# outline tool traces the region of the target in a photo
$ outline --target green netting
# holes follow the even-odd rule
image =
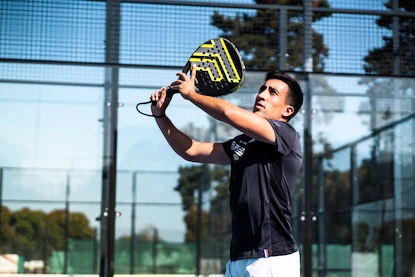
[[[115,273],[120,274],[128,274],[131,272],[135,274],[155,273],[162,274],[194,274],[196,271],[196,246],[194,243],[146,242],[135,242],[133,259],[131,256],[131,243],[127,240],[117,240],[115,246]],[[98,242],[91,240],[69,240],[68,266],[68,274],[95,274],[98,272],[99,260],[99,255]],[[333,276],[342,277],[350,276],[352,269],[352,254],[350,245],[326,245],[326,266],[325,273],[327,277]],[[380,269],[384,277],[393,276],[393,272],[394,250],[393,245],[385,245],[380,249],[380,253],[368,253],[376,256],[380,261]],[[64,273],[65,254],[61,251],[54,251],[50,260],[50,273]],[[317,274],[318,264],[318,245],[313,245],[312,249],[314,273]],[[302,253],[302,246],[300,245],[300,250]]]
[[[63,273],[64,269],[64,252],[62,251],[53,251],[50,260],[49,264],[50,266],[50,273],[54,273],[58,274]]]
[[[116,241],[115,258],[115,272],[122,274],[125,273],[130,273],[131,266],[134,273],[195,273],[195,258],[196,248],[194,243],[179,243],[157,242],[156,244],[151,242],[136,242],[134,254],[133,264],[131,264],[131,256],[130,258],[131,245],[129,241]]]
[[[141,273],[174,273],[178,274],[191,273],[195,273],[195,258],[196,248],[194,243],[179,243],[157,242],[156,244],[151,242],[136,242],[134,252],[133,259],[131,256],[131,245],[130,241],[124,240],[120,240],[115,243],[114,263],[115,261],[115,272],[118,274],[127,274],[131,272],[138,274]],[[65,258],[67,258],[67,274],[92,274],[98,272],[98,264],[99,250],[97,246],[97,242],[93,240],[70,240],[68,256],[66,257],[64,251],[54,251],[50,259],[50,273],[65,273]]]
[[[382,273],[381,277],[390,277],[394,276],[394,246],[392,245],[383,245],[381,249],[381,258],[382,260],[381,265]]]
[[[95,273],[96,271],[97,263],[96,258],[98,249],[96,240],[70,240],[69,245],[68,266],[69,264],[68,273],[70,274],[74,273],[81,274]]]
[[[20,273],[24,273],[24,262],[25,260],[23,256],[19,256],[18,263],[18,271],[16,272]]]
[[[351,266],[351,253],[352,253],[350,245],[328,245],[326,246],[327,252],[326,261],[327,270],[350,270]]]
[[[53,251],[50,261],[50,273],[65,273],[65,258],[67,258],[67,274],[89,274],[97,272],[97,254],[98,250],[97,245],[97,241],[91,240],[69,240],[68,245],[68,256],[66,257],[64,251]]]

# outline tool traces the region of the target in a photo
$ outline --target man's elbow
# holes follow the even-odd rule
[[[194,158],[190,155],[186,153],[182,153],[184,154],[180,155],[183,159],[190,162],[194,162]]]
[[[191,147],[187,149],[182,153],[181,157],[186,160],[186,161],[199,163],[204,161],[204,159],[200,148],[200,144],[198,142],[194,141],[193,142],[192,147]]]
[[[188,149],[184,151],[176,151],[177,154],[183,159],[187,161],[193,162],[197,161],[194,159],[196,159],[195,155],[192,153],[191,149]]]

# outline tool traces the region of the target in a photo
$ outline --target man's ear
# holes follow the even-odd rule
[[[294,113],[294,108],[290,105],[286,105],[285,110],[283,112],[282,116],[286,118],[287,117],[288,117]]]

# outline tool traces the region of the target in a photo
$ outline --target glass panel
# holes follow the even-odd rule
[[[325,159],[324,168],[325,198],[325,210],[330,213],[350,208],[352,202],[351,199],[350,168],[351,163],[350,156],[350,149],[348,148],[344,150],[337,152],[333,154],[331,159]]]
[[[402,276],[409,276],[413,275],[415,263],[415,257],[413,251],[413,244],[415,237],[415,173],[414,169],[415,167],[415,118],[413,117],[403,123],[396,126],[394,131],[395,141],[395,159],[394,168],[395,172],[394,179],[395,205],[395,214],[396,220],[394,225],[389,228],[394,228],[395,256],[395,264],[400,265],[395,268],[395,274]]]
[[[362,77],[352,77],[320,75],[311,75],[311,87],[313,94],[312,104],[313,124],[313,134],[317,140],[320,136],[323,138],[330,138],[329,142],[331,147],[337,147],[367,135],[372,129],[380,127],[395,121],[415,112],[415,104],[413,87],[415,87],[415,82],[413,79]]]
[[[18,261],[18,272],[23,273],[44,273],[50,265],[50,256],[53,251],[64,251],[65,247],[64,224],[64,214],[65,206],[64,202],[38,201],[26,201],[22,203],[18,201],[8,200],[3,200],[2,213],[6,220],[2,223],[10,223],[3,228],[0,249],[1,253],[10,254],[19,254]]]
[[[189,207],[184,209],[182,196],[177,189],[180,176],[179,170],[201,165],[188,163],[175,153],[169,146],[153,118],[139,114],[136,110],[137,103],[148,101],[151,93],[159,87],[154,84],[165,86],[178,77],[174,75],[178,70],[141,70],[130,69],[121,71],[120,80],[129,87],[137,88],[121,88],[119,100],[123,103],[123,107],[119,109],[118,142],[118,167],[119,173],[117,179],[117,208],[123,215],[117,219],[116,242],[116,273],[196,273],[196,267],[196,212],[198,201],[196,187],[189,195]],[[179,95],[175,95],[168,109],[167,114],[176,127],[193,138],[204,141],[211,139],[211,121],[204,112],[194,106]],[[202,200],[203,212],[208,214],[211,193],[207,190],[203,193]],[[144,113],[151,114],[150,104],[144,104],[138,107]],[[203,219],[202,230],[209,230],[209,222]],[[204,249],[213,247],[207,244]],[[140,76],[135,79],[130,76]]]
[[[82,201],[81,203],[77,202],[76,203],[70,202],[69,207],[70,211],[69,226],[68,251],[67,261],[69,274],[97,274],[99,267],[99,227],[100,223],[97,219],[97,217],[100,213],[101,205],[99,201],[91,202]],[[58,251],[55,251],[52,256],[55,268],[54,273],[59,273],[60,265],[65,265],[65,261],[60,260],[62,254]]]
[[[352,141],[360,138],[368,133],[370,129],[368,122],[368,115],[360,111],[359,106],[365,102],[365,98],[354,96],[347,96],[337,93],[337,88],[332,87],[333,92],[314,96],[312,98],[312,130],[314,145],[313,149],[316,154],[335,148],[340,147]],[[318,92],[321,88],[319,87],[324,85],[320,84],[315,88]],[[327,81],[322,77],[319,82],[325,83]]]
[[[389,130],[381,135],[370,139],[362,143],[357,146],[358,173],[358,203],[365,203],[393,197],[393,169],[392,150],[391,131]]]
[[[0,182],[2,211],[2,233],[0,253],[18,254],[18,262],[17,273],[97,273],[96,251],[82,254],[86,247],[79,246],[76,241],[89,240],[87,248],[91,251],[99,224],[96,219],[100,212],[101,192],[102,136],[102,127],[99,121],[102,113],[102,88],[94,86],[103,78],[93,80],[100,72],[95,68],[87,68],[82,76],[82,67],[55,66],[2,64],[2,76],[11,79],[30,79],[29,83],[0,83],[0,165],[2,169],[2,177]],[[88,255],[89,265],[85,268],[79,260]],[[45,83],[55,79],[54,85]],[[58,76],[68,74],[66,79]]]
[[[356,146],[357,182],[355,202],[353,217],[353,241],[352,270],[358,274],[366,274],[369,272],[379,272],[387,268],[391,268],[391,264],[389,260],[383,260],[393,248],[393,232],[390,228],[390,223],[394,222],[393,204],[394,206],[393,193],[393,142],[390,129],[388,129],[378,135],[363,141]],[[378,265],[382,264],[383,268]]]
[[[332,171],[330,167],[334,165],[336,170],[346,170],[350,163],[347,152],[355,146],[355,160],[356,174],[353,178],[356,187],[347,193],[342,192],[342,198],[332,202],[343,209],[352,210],[351,217],[353,222],[343,222],[350,235],[350,257],[348,269],[357,275],[370,271],[389,276],[396,270],[395,276],[403,276],[399,270],[404,270],[408,275],[410,265],[394,269],[393,262],[400,260],[408,264],[410,259],[414,260],[405,248],[408,243],[404,243],[393,228],[398,228],[407,234],[405,241],[412,240],[412,226],[403,220],[395,222],[395,217],[402,217],[406,210],[411,218],[413,198],[410,187],[414,180],[413,159],[413,126],[407,122],[404,126],[398,125],[400,131],[392,132],[392,124],[414,112],[414,94],[411,86],[413,79],[398,79],[318,75],[311,79],[312,88],[315,93],[312,99],[312,125],[314,155],[323,154],[327,159],[324,164],[324,172]],[[341,266],[339,272],[330,272],[332,266],[337,267],[329,261],[333,255],[328,252],[331,245],[326,240],[341,240],[344,233],[338,231],[329,233],[329,227],[331,223],[326,214],[325,223],[319,227],[325,230],[319,241],[327,244],[319,253],[319,269],[329,274],[338,274],[347,268]],[[325,211],[336,211],[331,207],[327,207],[330,197],[326,194],[329,189],[325,183],[326,196],[324,200]],[[334,148],[333,158],[337,156],[339,162],[333,164],[331,157]],[[401,190],[400,196],[394,195],[397,190]],[[353,192],[353,201],[351,201],[351,192]],[[396,151],[397,146],[402,152]],[[340,182],[334,182],[341,187]],[[408,204],[403,204],[404,198]],[[371,130],[380,130],[372,133]],[[402,249],[397,248],[400,244]]]
[[[101,203],[101,181],[102,175],[101,171],[97,170],[80,170],[72,170],[68,171],[70,188],[69,197],[70,201],[74,201],[76,202],[80,201],[86,203]],[[94,216],[98,216],[99,212],[98,213]]]
[[[351,237],[351,192],[350,175],[351,157],[350,148],[332,154],[332,156],[325,159],[323,164],[324,168],[323,174],[324,182],[324,199],[320,199],[323,203],[319,205],[324,205],[324,216],[318,220],[324,220],[324,225],[320,225],[320,230],[319,243],[324,245],[324,249],[320,249],[320,268],[326,266],[326,272],[329,274],[340,274],[350,271],[351,264],[349,259],[350,255]],[[344,259],[334,258],[339,256]],[[321,264],[325,260],[325,264]]]
[[[131,211],[131,205],[119,205],[117,210],[121,212],[122,216],[117,219],[117,228],[116,253],[115,257],[116,261],[116,272],[125,273],[132,272],[136,274],[141,273],[178,273],[187,270],[194,272],[195,258],[194,252],[190,255],[185,256],[183,251],[189,244],[190,250],[194,251],[194,242],[184,243],[185,236],[183,228],[178,228],[183,220],[181,204],[162,205],[137,203],[135,210],[135,222],[134,230],[129,226],[124,225],[118,221],[121,218],[130,219]],[[131,224],[133,222],[132,219],[127,221]],[[185,265],[190,266],[190,268],[186,268]],[[131,245],[135,241],[134,246]]]
[[[393,248],[393,243],[394,233],[392,228],[394,220],[393,203],[393,199],[386,199],[358,205],[354,211],[353,216],[353,250],[352,259],[353,271],[361,275],[370,272],[379,272],[383,269],[378,265],[383,265],[384,268],[392,268],[393,261],[389,260],[382,260],[384,257],[383,253],[389,253]]]
[[[101,163],[101,126],[99,122],[102,112],[100,104],[102,89],[93,87],[78,87],[51,85],[12,84],[0,83],[0,139],[1,165],[11,167],[64,168],[68,169],[75,168],[98,168]]]

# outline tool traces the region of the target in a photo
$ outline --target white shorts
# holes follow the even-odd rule
[[[275,256],[264,258],[243,259],[234,261],[227,260],[229,261],[226,264],[226,270],[225,277],[300,277],[300,255],[298,251],[289,255]]]

